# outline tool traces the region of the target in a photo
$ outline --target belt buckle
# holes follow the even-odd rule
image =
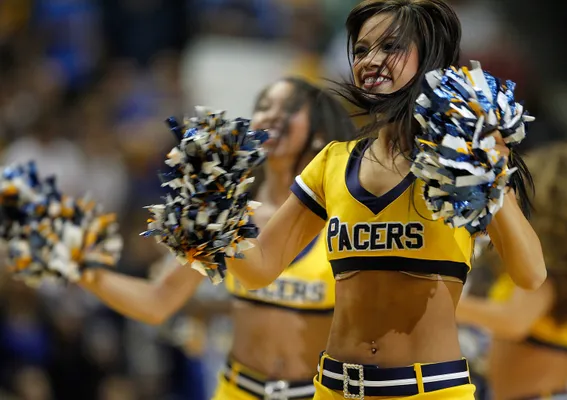
[[[343,363],[343,392],[344,398],[349,399],[353,399],[364,400],[364,369],[363,365],[355,364]],[[348,372],[350,370],[354,370],[358,371],[358,386],[359,390],[358,394],[350,393],[348,386],[350,382],[350,378]]]
[[[265,393],[264,400],[288,400],[288,397],[285,392],[289,389],[289,382],[284,380],[279,380],[277,381],[271,381],[265,383]]]

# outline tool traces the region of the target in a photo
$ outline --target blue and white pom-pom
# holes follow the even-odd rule
[[[162,186],[172,188],[172,194],[167,195],[165,204],[158,204],[147,207],[153,215],[143,236],[154,236],[158,242],[168,247],[182,264],[188,263],[216,284],[223,280],[226,272],[225,257],[242,257],[242,252],[253,245],[245,239],[255,238],[259,231],[249,218],[260,203],[249,200],[248,187],[255,179],[250,176],[251,170],[265,161],[265,153],[261,145],[269,138],[266,131],[249,131],[249,121],[244,119],[226,120],[224,111],[215,112],[203,107],[196,107],[197,116],[186,120],[182,127],[173,117],[166,120],[179,143],[167,155],[166,164],[171,167],[171,172],[161,174]]]
[[[86,268],[99,267],[114,267],[119,258],[122,248],[122,242],[114,214],[102,214],[99,206],[86,199],[75,200],[60,193],[56,186],[55,178],[39,179],[34,162],[24,166],[13,166],[2,169],[0,180],[0,240],[8,247],[8,266],[15,278],[35,287],[45,280],[68,281],[74,282],[80,279],[82,273]]]
[[[470,70],[465,67],[431,71],[425,76],[424,91],[417,99],[414,116],[421,126],[422,133],[416,138],[418,150],[411,169],[413,174],[425,181],[424,195],[427,206],[433,213],[433,219],[442,218],[450,227],[464,227],[472,233],[484,231],[494,215],[502,206],[506,187],[515,169],[509,169],[505,157],[495,149],[495,138],[485,135],[495,130],[499,130],[508,148],[519,144],[526,136],[525,123],[535,120],[514,99],[515,84],[510,81],[501,81],[482,70],[479,62],[472,61]]]

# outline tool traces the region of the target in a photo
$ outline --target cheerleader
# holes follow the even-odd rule
[[[323,235],[315,235],[293,259],[277,280],[264,290],[248,291],[230,275],[225,280],[227,289],[233,296],[233,319],[234,333],[231,353],[221,374],[218,389],[214,398],[238,400],[279,398],[298,399],[312,398],[314,394],[312,379],[320,348],[324,347],[330,326],[335,301],[334,280],[325,255]],[[287,77],[266,88],[258,97],[251,124],[253,129],[269,129],[272,138],[264,144],[269,154],[264,170],[265,178],[258,190],[257,198],[263,205],[254,215],[255,223],[262,228],[289,195],[289,187],[294,177],[329,141],[353,138],[354,128],[347,113],[337,101],[323,91],[300,79]],[[111,307],[129,317],[152,324],[161,324],[191,297],[204,277],[190,267],[178,265],[156,283],[104,270],[86,270],[82,278],[81,286],[94,294]]]
[[[454,11],[443,0],[365,0],[353,9],[347,19],[354,83],[346,86],[348,98],[376,119],[365,138],[347,143],[333,142],[326,146],[296,178],[290,196],[268,222],[243,259],[228,259],[228,270],[248,289],[262,288],[274,281],[290,263],[323,229],[327,253],[336,281],[335,311],[327,345],[319,360],[314,399],[372,398],[473,399],[474,387],[470,382],[467,361],[462,358],[457,333],[455,310],[470,266],[474,238],[465,227],[452,228],[441,220],[434,220],[423,198],[423,182],[412,176],[410,159],[419,131],[412,114],[426,72],[455,65],[459,60],[460,23]],[[514,283],[524,288],[537,289],[545,281],[546,271],[539,241],[515,198],[526,194],[524,180],[517,179],[505,196],[503,205],[486,228]],[[494,135],[500,153],[509,154],[501,135],[497,131]],[[514,155],[512,162],[521,161]]]
[[[488,354],[487,375],[495,400],[567,399],[567,250],[564,244],[567,239],[567,213],[562,205],[567,199],[567,188],[561,178],[567,164],[567,143],[559,143],[538,148],[526,159],[538,188],[534,199],[535,213],[530,221],[541,240],[550,278],[536,291],[527,291],[515,286],[508,273],[502,273],[490,290],[488,299],[470,296],[462,299],[457,310],[457,322],[486,329],[492,334],[493,340]],[[498,266],[499,260],[492,251],[486,258],[490,266]]]

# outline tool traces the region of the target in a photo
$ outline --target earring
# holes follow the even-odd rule
[[[311,146],[313,150],[314,149],[322,149],[325,145],[324,140],[320,138],[315,138],[312,142]]]

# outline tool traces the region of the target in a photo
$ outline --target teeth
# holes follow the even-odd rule
[[[371,85],[380,84],[389,79],[386,78],[381,76],[379,77],[375,77],[369,77],[364,80],[365,85]]]

